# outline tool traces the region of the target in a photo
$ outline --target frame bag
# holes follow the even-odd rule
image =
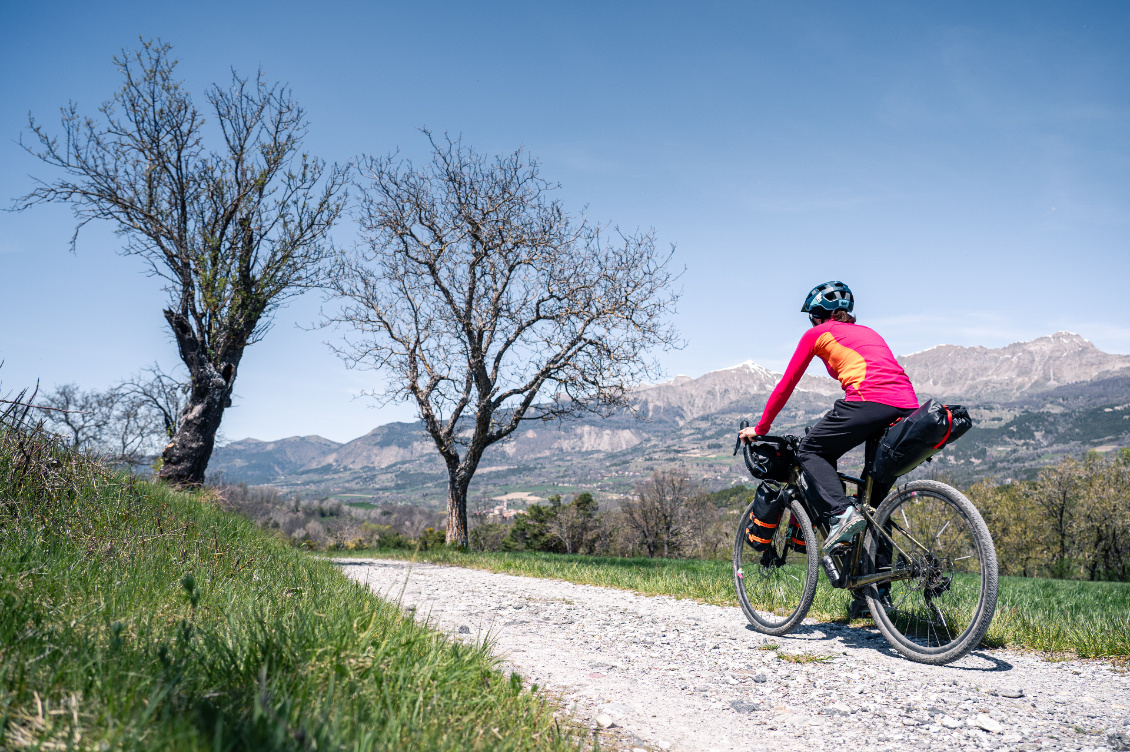
[[[946,405],[931,399],[905,418],[898,421],[887,428],[879,442],[871,473],[877,483],[892,483],[896,478],[909,472],[971,429],[972,421],[966,408],[959,405]]]

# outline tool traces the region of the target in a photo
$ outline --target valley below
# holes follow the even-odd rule
[[[989,477],[999,481],[1033,478],[1040,469],[1066,456],[1130,446],[1130,356],[1104,353],[1079,335],[1063,332],[1002,348],[941,346],[899,358],[922,400],[932,397],[971,408],[975,428],[911,477],[943,477],[961,486]],[[469,500],[471,511],[489,509],[505,494],[523,494],[526,500],[588,491],[603,502],[622,498],[657,467],[679,467],[712,491],[750,480],[732,449],[740,419],[756,420],[779,376],[750,361],[696,378],[680,376],[662,384],[641,388],[635,393],[634,414],[624,411],[606,418],[580,417],[567,421],[526,423],[508,440],[488,448],[472,484]],[[355,504],[397,503],[441,507],[446,496],[446,473],[432,442],[420,423],[390,423],[343,445],[315,435],[268,442],[247,438],[216,449],[209,471],[224,482],[272,486],[307,497],[328,497]],[[774,433],[801,435],[843,392],[830,377],[806,376],[773,427]],[[861,450],[846,455],[840,469],[848,471],[862,463]]]

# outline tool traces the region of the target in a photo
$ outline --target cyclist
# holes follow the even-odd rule
[[[786,403],[815,355],[824,362],[830,375],[841,383],[846,397],[836,401],[831,411],[815,424],[800,443],[796,456],[802,471],[800,482],[816,511],[830,528],[824,544],[826,550],[839,543],[850,541],[866,524],[865,519],[849,501],[837,473],[837,461],[844,454],[918,408],[919,403],[911,382],[883,339],[873,329],[857,324],[853,314],[854,298],[848,286],[838,281],[831,281],[816,287],[808,293],[801,311],[809,316],[811,327],[803,336],[781,380],[770,395],[760,421],[755,426],[741,430],[740,438],[747,442],[768,433],[774,420]],[[881,500],[890,488],[873,488],[872,499]]]

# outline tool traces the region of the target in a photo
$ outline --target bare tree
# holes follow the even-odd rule
[[[201,484],[245,348],[266,333],[274,309],[289,297],[320,281],[331,245],[327,233],[342,211],[347,170],[315,160],[300,150],[306,129],[305,114],[285,87],[267,84],[261,71],[254,79],[232,74],[230,87],[211,86],[206,95],[220,149],[205,150],[204,116],[174,76],[176,63],[167,44],[144,43],[142,49],[114,58],[124,84],[100,109],[98,118],[81,116],[73,102],[62,111],[62,137],[53,136],[32,118],[28,151],[64,175],[45,183],[15,202],[18,210],[53,201],[71,205],[78,223],[71,247],[85,223],[108,219],[126,240],[122,253],[143,257],[153,274],[165,280],[169,306],[163,312],[190,376],[186,408],[162,454],[161,478],[178,483]]]
[[[48,430],[65,438],[73,449],[99,451],[104,445],[114,419],[114,411],[119,397],[114,391],[83,390],[74,384],[64,384],[42,395],[36,404],[44,408],[44,423]]]
[[[717,558],[729,542],[730,522],[737,522],[728,518],[718,508],[708,495],[700,492],[692,496],[687,502],[682,514],[683,525],[686,532],[687,544],[685,548],[687,554],[696,558],[711,559]]]
[[[136,399],[126,397],[118,391],[114,391],[116,402],[109,428],[102,444],[102,453],[109,461],[134,468],[144,464],[153,456],[153,449],[161,445],[153,439],[159,439],[164,437],[157,415]]]
[[[596,526],[597,503],[588,492],[580,493],[570,504],[558,506],[556,514],[549,518],[546,527],[548,533],[562,542],[568,554],[578,553]]]
[[[1068,559],[1072,537],[1073,518],[1077,511],[1083,493],[1084,467],[1078,460],[1068,458],[1056,465],[1045,468],[1040,471],[1037,482],[1030,492],[1032,502],[1043,511],[1050,523],[1051,531],[1055,539],[1056,551],[1053,563],[1053,567]]]
[[[154,363],[118,386],[118,391],[127,399],[135,403],[139,410],[146,411],[159,418],[166,442],[177,434],[179,428],[181,415],[185,407],[185,401],[191,390],[191,384],[165,373],[158,364]]]
[[[420,169],[394,155],[362,160],[359,220],[366,243],[342,258],[330,284],[343,309],[327,321],[346,325],[352,332],[338,352],[352,365],[374,368],[390,378],[378,397],[412,399],[448,470],[448,541],[467,546],[467,490],[485,449],[511,435],[523,421],[560,418],[581,411],[604,412],[627,403],[628,389],[659,370],[644,357],[650,348],[673,345],[677,337],[667,321],[677,296],[670,288],[669,253],[657,252],[653,232],[631,235],[610,232],[569,216],[550,194],[554,187],[539,176],[538,164],[521,151],[490,159],[448,138],[438,141],[425,131],[432,146],[432,160]]]
[[[83,390],[73,384],[65,384],[45,393],[38,401],[37,407],[42,410],[44,423],[49,430],[64,437],[73,448],[98,456],[113,463],[135,467],[150,462],[175,432],[187,387],[154,365],[122,383],[105,390]]]
[[[622,502],[621,507],[624,521],[636,534],[649,557],[653,557],[658,553],[664,557],[678,553],[683,532],[683,511],[687,503],[699,490],[684,471],[657,469],[649,479],[637,484],[635,498]]]

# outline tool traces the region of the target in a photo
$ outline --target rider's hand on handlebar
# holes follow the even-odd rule
[[[753,427],[742,428],[739,434],[739,439],[744,443],[750,443],[760,436]]]

